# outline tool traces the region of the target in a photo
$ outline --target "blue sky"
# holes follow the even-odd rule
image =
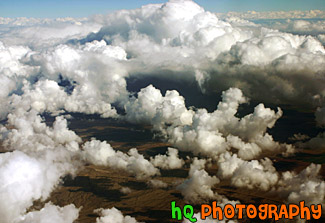
[[[112,0],[0,0],[0,17],[46,17],[50,18],[71,16],[72,17],[82,17],[94,14],[101,14],[120,9],[126,9],[137,8],[143,5],[151,3],[159,3],[166,2],[166,0],[118,0],[120,1]],[[246,11],[250,10],[261,11],[277,11],[282,10],[286,11],[293,10],[307,10],[316,9],[325,10],[325,0],[194,0],[199,4],[209,11],[219,12],[236,11]]]

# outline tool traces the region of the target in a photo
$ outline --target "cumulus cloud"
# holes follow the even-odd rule
[[[150,159],[150,162],[153,163],[154,166],[159,167],[163,169],[174,169],[181,168],[184,164],[185,163],[184,160],[180,159],[178,156],[178,150],[173,148],[171,148],[169,147],[167,152],[166,155],[157,155],[153,158]]]
[[[175,90],[171,91],[167,91],[165,96],[162,95],[159,89],[157,89],[151,85],[150,85],[145,88],[141,89],[139,93],[137,98],[134,98],[127,102],[125,106],[126,116],[127,120],[137,123],[142,123],[153,124],[155,129],[159,130],[163,130],[164,126],[171,124],[182,125],[191,124],[192,120],[193,111],[187,109],[185,105],[185,101],[183,97]]]
[[[32,205],[34,200],[45,200],[50,194],[53,189],[59,184],[62,177],[68,174],[75,174],[78,166],[72,158],[71,152],[62,148],[58,148],[54,150],[41,150],[36,153],[32,152],[28,155],[20,151],[9,152],[1,154],[0,158],[1,162],[1,181],[3,184],[0,191],[1,200],[0,205],[1,214],[3,222],[12,222],[16,220]]]
[[[84,110],[84,107],[95,108],[93,112],[103,113],[101,108],[112,103],[119,102],[125,103],[127,97],[125,77],[129,75],[134,77],[140,73],[149,75],[160,74],[162,70],[176,73],[179,78],[196,78],[203,90],[210,92],[216,89],[224,90],[230,87],[240,87],[249,97],[275,102],[294,104],[306,103],[310,106],[318,106],[323,103],[324,99],[322,92],[322,70],[324,70],[324,49],[320,42],[311,37],[293,35],[258,26],[245,22],[223,21],[214,14],[205,10],[192,1],[172,1],[162,4],[150,4],[139,9],[119,11],[105,16],[97,16],[89,20],[62,19],[54,22],[30,22],[50,26],[54,23],[60,23],[85,27],[91,22],[98,24],[101,28],[98,32],[94,32],[83,38],[84,33],[91,30],[77,31],[81,34],[72,41],[70,36],[63,38],[56,44],[45,46],[41,49],[35,48],[24,61],[18,61],[23,66],[30,66],[38,70],[33,76],[42,77],[59,82],[59,74],[76,85],[72,97],[74,102],[63,107],[69,111]],[[18,27],[16,31],[23,34],[22,27]],[[7,45],[14,45],[6,40],[2,40]],[[42,33],[32,30],[27,33]],[[270,90],[272,94],[266,93],[265,88]],[[17,41],[17,44],[26,44],[22,41]],[[67,39],[71,40],[71,44],[67,44]],[[28,35],[24,34],[24,38],[29,39]],[[47,36],[43,42],[49,41]],[[11,22],[4,20],[3,24]],[[126,55],[131,60],[125,60]],[[302,82],[307,84],[301,87]],[[35,39],[41,43],[40,38]]]
[[[96,165],[108,166],[112,168],[122,169],[126,171],[140,179],[147,178],[155,175],[159,175],[160,173],[158,169],[154,167],[152,163],[145,159],[144,156],[138,153],[137,149],[133,148],[134,149],[129,150],[128,154],[115,150],[105,141],[102,142],[98,140],[93,139],[87,142],[83,146],[83,150],[82,155],[85,160],[90,163]]]
[[[126,86],[126,82],[124,78],[126,74],[125,69],[119,64],[126,59],[126,55],[124,51],[121,47],[108,45],[103,41],[94,41],[83,46],[75,47],[64,45],[60,45],[44,54],[32,56],[33,63],[38,64],[43,68],[42,72],[53,79],[60,84],[60,77],[68,82],[67,86],[72,88],[71,92],[65,92],[66,96],[61,99],[64,103],[61,107],[65,108],[67,111],[89,113],[97,113],[101,114],[105,117],[114,116],[117,112],[111,107],[111,103],[117,102],[126,99],[127,95]]]
[[[64,45],[59,45],[43,53],[32,51],[27,47],[7,46],[0,42],[1,65],[1,81],[6,87],[1,90],[0,99],[6,106],[0,110],[3,119],[11,110],[9,108],[23,106],[26,110],[29,106],[40,112],[48,112],[57,113],[64,109],[70,112],[81,112],[91,114],[97,113],[105,117],[109,117],[116,116],[116,110],[112,108],[111,103],[122,101],[127,99],[126,82],[124,78],[126,74],[125,70],[119,63],[126,60],[126,53],[121,47],[108,45],[103,41],[94,41],[83,46],[75,47]]]
[[[0,82],[2,87],[0,93],[0,101],[1,105],[0,112],[0,117],[2,120],[5,118],[9,111],[8,107],[10,102],[9,97],[13,92],[17,90],[22,83],[22,79],[27,78],[31,75],[37,72],[38,69],[32,66],[27,65],[20,62],[32,51],[28,47],[22,46],[5,46],[0,40]]]
[[[325,198],[324,189],[325,183],[319,174],[321,167],[321,165],[312,164],[298,174],[292,171],[288,171],[281,173],[276,171],[271,160],[267,158],[260,160],[245,161],[234,155],[227,154],[222,155],[218,162],[218,177],[221,179],[230,179],[230,184],[238,188],[258,189],[272,194],[273,193],[285,199],[289,203],[298,203],[302,200],[306,201],[307,204],[319,204],[323,203]]]
[[[78,157],[79,144],[81,140],[75,133],[67,128],[67,121],[62,117],[58,116],[51,127],[46,125],[45,123],[35,110],[26,111],[22,109],[18,109],[8,115],[7,125],[1,127],[1,140],[6,152],[0,155],[0,176],[2,184],[0,191],[1,202],[0,203],[0,210],[3,222],[15,222],[22,218],[24,223],[30,219],[35,219],[35,222],[41,221],[45,213],[52,214],[59,213],[56,219],[60,222],[72,222],[78,215],[79,210],[71,206],[66,207],[62,209],[49,205],[39,212],[32,212],[24,217],[23,215],[29,207],[33,206],[33,201],[38,200],[44,201],[48,198],[50,194],[58,185],[63,177],[69,174],[74,175],[81,164]],[[67,217],[65,212],[71,212],[71,216]]]
[[[95,210],[95,212],[100,214],[100,218],[99,216],[96,220],[96,223],[137,223],[136,219],[132,217],[128,216],[124,216],[121,211],[113,207],[114,208],[108,209],[99,209]]]
[[[231,184],[237,187],[243,187],[251,189],[257,189],[261,190],[266,191],[270,190],[274,185],[276,185],[279,179],[279,175],[275,169],[271,160],[267,158],[263,160],[257,161],[259,160],[245,161],[239,158],[238,158],[236,154],[231,156],[229,153],[227,153],[221,157],[218,164],[218,176],[223,179],[231,179]]]
[[[129,69],[130,75],[146,74],[151,75],[155,73],[161,74],[161,70],[173,71],[177,76],[185,79],[193,75],[204,90],[210,92],[216,89],[226,89],[230,87],[240,87],[249,96],[255,99],[261,99],[276,103],[287,103],[296,105],[303,101],[310,106],[318,103],[314,96],[319,96],[323,103],[324,99],[321,93],[323,88],[322,73],[324,69],[324,49],[321,43],[312,37],[294,35],[269,29],[246,22],[221,21],[215,14],[205,11],[192,1],[172,1],[159,5],[149,5],[138,9],[114,13],[102,18],[104,24],[101,30],[97,33],[89,35],[84,41],[104,39],[108,42],[122,47],[132,59],[132,65]],[[272,95],[265,93],[271,91]]]
[[[30,212],[21,218],[23,219],[18,222],[21,223],[27,223],[31,222],[38,223],[71,223],[75,221],[78,217],[79,211],[79,209],[77,208],[72,204],[63,207],[59,207],[52,204],[51,203],[47,203],[41,210]]]
[[[70,152],[77,151],[79,147],[78,143],[81,143],[81,138],[72,131],[68,129],[67,124],[67,120],[61,116],[57,116],[54,122],[52,127],[47,126],[43,119],[37,113],[34,109],[29,112],[25,112],[23,109],[19,109],[14,113],[8,114],[8,125],[15,128],[9,129],[3,128],[1,132],[2,133],[3,145],[9,150],[18,150],[23,151],[27,153],[32,153],[45,151],[45,152],[58,149],[72,151]]]
[[[294,149],[291,145],[281,144],[274,141],[271,135],[266,132],[268,128],[272,128],[277,120],[282,116],[282,110],[278,108],[277,113],[261,104],[255,107],[254,112],[241,118],[236,117],[239,105],[248,101],[243,95],[242,91],[236,88],[232,88],[222,93],[222,100],[218,105],[217,109],[212,113],[208,113],[206,109],[199,109],[196,111],[185,107],[184,98],[175,91],[167,91],[164,97],[159,90],[150,85],[140,91],[137,98],[128,102],[125,108],[126,112],[126,118],[132,122],[152,124],[154,129],[162,134],[172,144],[182,150],[190,151],[196,154],[208,155],[214,157],[233,148],[237,149],[240,157],[247,159],[251,159],[259,156],[263,153],[292,153]]]
[[[312,164],[298,174],[288,171],[283,173],[281,179],[278,184],[279,187],[276,191],[286,197],[289,203],[298,203],[303,199],[308,205],[313,204],[320,204],[324,203],[325,199],[325,181],[319,176],[320,168],[321,170],[321,165]]]
[[[106,117],[114,115],[114,109],[110,107],[112,103],[119,103],[125,105],[128,96],[125,78],[129,76],[161,74],[162,70],[175,73],[177,77],[181,79],[196,78],[203,91],[210,92],[216,89],[224,90],[230,87],[240,87],[245,94],[253,98],[275,103],[279,102],[299,106],[305,103],[309,106],[321,106],[324,101],[323,89],[324,49],[320,42],[311,37],[293,35],[254,25],[250,23],[231,20],[223,21],[214,14],[205,10],[192,1],[172,1],[162,4],[150,4],[139,9],[119,11],[105,16],[97,16],[89,20],[103,27],[98,32],[94,32],[85,37],[79,37],[67,44],[67,40],[63,38],[56,44],[45,46],[41,49],[33,48],[28,54],[24,53],[24,60],[12,61],[21,66],[26,66],[35,69],[34,73],[29,72],[31,84],[35,84],[32,80],[41,78],[60,82],[60,76],[73,85],[72,93],[65,102],[60,104],[63,109],[74,112],[78,110],[89,113],[99,113]],[[89,24],[88,20],[76,21],[69,19],[62,19],[55,22],[67,24]],[[7,91],[7,95],[15,90],[20,90],[22,83],[17,86],[12,85]],[[8,82],[13,79],[5,75],[4,81]],[[183,114],[184,122],[190,114]],[[2,40],[7,45],[13,45],[9,41]],[[53,22],[44,22],[49,26]],[[16,32],[22,32],[19,26]],[[24,45],[23,41],[16,42]],[[170,97],[175,96],[173,92]],[[37,24],[42,22],[33,22]]]
[[[220,182],[216,176],[210,176],[204,169],[206,161],[202,159],[194,159],[192,165],[191,163],[189,174],[189,178],[177,187],[178,190],[180,190],[185,200],[194,203],[198,203],[221,197],[215,192],[213,192],[212,187]]]

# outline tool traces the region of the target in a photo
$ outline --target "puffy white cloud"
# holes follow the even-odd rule
[[[5,65],[2,71],[4,75],[1,80],[5,83],[7,83],[8,89],[3,89],[1,96],[6,97],[17,88],[22,92],[14,94],[8,99],[9,108],[14,107],[24,106],[27,111],[28,105],[40,112],[49,112],[56,113],[63,109],[70,112],[79,112],[91,114],[98,113],[105,117],[109,117],[116,116],[116,111],[111,105],[111,103],[123,101],[127,99],[126,82],[124,78],[126,74],[125,69],[121,67],[120,62],[126,60],[126,54],[124,50],[117,46],[109,46],[103,41],[94,41],[83,46],[75,47],[64,45],[57,46],[43,53],[36,52],[28,53],[26,50],[21,53],[18,58],[7,56],[9,49],[4,54],[4,59],[3,63],[8,64],[7,59],[18,66],[16,69],[21,70],[23,76],[27,76],[29,79],[25,78],[14,84],[17,78],[17,71],[13,70],[15,66],[9,66],[11,70],[5,70]],[[22,57],[24,57],[28,66],[21,63]],[[30,81],[34,78],[41,79],[35,82]],[[43,77],[39,77],[37,72],[41,72]]]
[[[8,115],[8,121],[7,125],[1,128],[1,137],[4,148],[8,151],[0,155],[0,176],[2,184],[0,191],[1,202],[0,203],[0,210],[3,222],[15,222],[19,220],[35,200],[46,200],[49,196],[53,189],[57,187],[63,177],[69,174],[74,175],[80,165],[80,163],[77,152],[79,148],[78,144],[81,140],[74,132],[68,129],[66,120],[61,117],[57,117],[52,127],[47,126],[34,109],[28,112],[18,108],[15,112]],[[78,216],[78,210],[71,207],[59,209],[50,206],[46,206],[44,211],[32,213],[27,215],[25,220],[28,221],[34,217],[36,222],[44,216],[44,212],[48,213],[61,212],[63,213],[56,218],[62,222],[67,222],[71,221]],[[68,211],[76,213],[68,218],[64,213]]]
[[[218,176],[223,179],[230,178],[231,184],[235,186],[240,188],[242,187],[252,189],[257,189],[261,190],[266,191],[270,190],[274,185],[276,185],[279,179],[279,176],[272,164],[272,161],[267,158],[263,160],[257,161],[259,160],[245,161],[239,158],[238,158],[236,154],[231,156],[228,152],[222,156],[218,162]]]
[[[70,96],[63,88],[64,87],[60,87],[56,81],[50,80],[42,80],[31,86],[28,82],[24,81],[23,83],[24,85],[22,89],[24,93],[22,96],[17,95],[13,95],[11,100],[12,102],[10,106],[14,108],[21,107],[26,110],[28,110],[31,108],[41,113],[45,112],[49,112],[55,115],[63,111],[64,110],[70,112],[79,112],[89,114],[101,114],[102,117],[113,117],[117,115],[116,110],[112,107],[110,103],[104,101],[98,100],[99,95],[91,91],[85,86],[75,88]],[[54,94],[57,97],[53,97]]]
[[[236,117],[239,105],[247,101],[242,92],[236,88],[232,88],[222,93],[222,100],[218,105],[217,109],[212,113],[208,113],[206,109],[199,109],[195,111],[186,108],[184,100],[176,91],[167,91],[164,97],[159,90],[150,85],[138,92],[138,98],[134,99],[127,103],[126,108],[126,118],[132,122],[152,124],[154,129],[164,135],[170,143],[182,150],[190,151],[196,154],[208,155],[214,157],[233,148],[237,149],[240,157],[247,159],[251,159],[259,156],[263,153],[292,153],[294,149],[291,145],[281,144],[274,141],[272,137],[266,132],[268,128],[272,128],[277,120],[282,116],[282,112],[279,108],[277,113],[261,104],[255,107],[254,112],[241,118]]]
[[[298,174],[288,171],[283,173],[281,179],[278,184],[278,188],[277,188],[276,192],[281,194],[286,197],[289,203],[298,203],[303,200],[309,205],[312,204],[320,204],[324,203],[325,199],[325,181],[319,176],[320,168],[321,170],[321,165],[312,164]]]
[[[279,102],[293,104],[301,106],[305,101],[310,106],[320,105],[325,101],[322,92],[322,73],[324,61],[324,48],[317,40],[311,37],[293,35],[257,26],[251,23],[232,20],[222,21],[214,14],[206,11],[192,1],[171,1],[164,4],[153,4],[145,6],[139,9],[119,11],[105,16],[96,16],[88,21],[68,18],[55,21],[35,21],[31,20],[32,24],[41,24],[49,27],[57,23],[67,27],[71,25],[87,27],[91,22],[103,27],[96,33],[89,34],[74,45],[65,43],[71,36],[41,50],[36,47],[24,61],[19,61],[20,66],[30,66],[38,71],[46,79],[57,81],[60,74],[66,79],[75,84],[72,95],[64,107],[69,111],[79,111],[91,113],[102,113],[105,109],[104,118],[113,115],[114,110],[109,107],[111,103],[120,103],[124,104],[127,99],[126,83],[125,78],[128,74],[135,75],[142,73],[153,75],[164,70],[176,72],[181,79],[196,78],[202,89],[208,92],[216,89],[225,89],[233,86],[240,87],[246,94],[254,99],[261,99],[271,102]],[[308,86],[301,87],[301,82],[308,83]],[[184,122],[191,114],[184,114]],[[23,33],[22,27],[18,27],[17,32]],[[79,40],[85,34],[80,30]],[[3,19],[3,23],[10,23],[9,19]],[[130,60],[125,60],[126,54]],[[24,45],[23,41],[16,42]]]
[[[230,184],[238,188],[258,189],[259,190],[266,191],[270,194],[275,194],[285,199],[289,203],[298,203],[303,200],[309,205],[312,204],[320,204],[324,202],[325,196],[324,189],[325,183],[319,174],[321,167],[321,165],[312,164],[298,174],[291,171],[280,173],[276,171],[271,160],[267,158],[260,160],[245,161],[237,157],[237,155],[231,155],[228,153],[222,155],[218,161],[218,176],[221,180],[226,179],[230,179]]]
[[[22,63],[40,69],[40,74],[45,77],[57,81],[59,73],[68,79],[76,82],[75,94],[79,96],[79,101],[84,97],[91,101],[111,103],[125,101],[127,96],[125,78],[128,73],[135,76],[140,73],[150,75],[159,74],[164,70],[176,72],[181,79],[195,78],[204,90],[209,92],[215,89],[225,89],[229,87],[240,87],[248,96],[273,102],[277,100],[282,103],[297,104],[297,101],[303,101],[312,106],[323,104],[324,98],[321,93],[322,89],[322,70],[324,70],[324,48],[317,40],[311,37],[293,35],[257,26],[251,23],[232,20],[222,21],[216,15],[205,10],[192,1],[172,1],[162,4],[150,4],[139,9],[118,11],[104,16],[96,16],[91,19],[76,19],[68,18],[55,21],[35,21],[31,20],[32,24],[42,24],[42,26],[83,26],[85,30],[76,31],[77,40],[72,41],[75,45],[65,43],[75,35],[63,37],[56,43],[40,49],[36,48],[33,56]],[[94,32],[83,38],[86,32],[91,32],[93,24],[97,24],[96,28],[103,26],[98,32]],[[70,104],[70,110],[82,109],[84,105]],[[23,33],[22,27],[17,27],[17,33]],[[319,14],[319,11],[308,11],[309,14]],[[121,62],[126,54],[130,60]],[[300,87],[302,82],[312,87]],[[317,94],[320,98],[320,102],[314,101]],[[3,19],[3,23],[10,23],[10,19]],[[264,89],[272,92],[272,98]],[[92,108],[94,103],[85,104]],[[16,44],[25,44],[22,40]],[[46,38],[42,42],[50,41]],[[24,38],[29,39],[25,34]],[[28,19],[19,19],[24,21]]]
[[[31,222],[38,223],[72,223],[78,218],[79,210],[78,208],[77,208],[72,204],[63,207],[59,207],[54,205],[50,203],[47,203],[41,210],[37,211],[33,211],[28,213],[24,216],[21,218],[23,219],[18,222],[21,223],[27,223]]]
[[[205,160],[194,159],[193,163],[191,164],[189,174],[189,178],[177,187],[178,190],[180,190],[185,200],[194,203],[199,203],[210,199],[221,198],[216,192],[213,192],[212,187],[220,182],[216,176],[210,176],[204,169],[205,164]]]
[[[8,150],[18,150],[23,151],[27,153],[34,153],[40,151],[46,151],[60,149],[60,150],[77,151],[79,147],[78,143],[81,142],[81,138],[72,131],[67,128],[67,120],[60,116],[56,117],[53,127],[48,127],[34,109],[29,112],[25,112],[22,108],[13,113],[8,115],[8,124],[15,128],[13,129],[2,129],[3,138],[3,142],[4,146],[8,148]]]
[[[4,74],[1,76],[5,76],[10,77],[15,75],[20,76],[27,76],[33,71],[33,67],[29,66],[25,64],[21,63],[21,60],[28,55],[31,51],[28,47],[24,46],[8,46],[6,45],[2,42],[0,42],[0,62],[1,66],[0,70],[1,74]]]
[[[266,28],[247,22],[221,21],[216,15],[204,10],[191,1],[174,1],[159,5],[148,5],[138,9],[113,13],[102,18],[103,28],[97,33],[88,36],[84,41],[89,41],[93,39],[104,39],[114,45],[121,46],[132,59],[132,65],[129,69],[131,75],[142,73],[149,75],[160,74],[162,70],[168,70],[177,73],[179,77],[186,79],[197,74],[198,81],[204,90],[211,91],[218,89],[224,89],[234,86],[239,87],[251,97],[275,102],[279,101],[285,103],[296,104],[298,100],[308,103],[310,107],[314,101],[313,97],[322,91],[321,83],[324,60],[324,47],[314,38],[289,34]],[[313,87],[301,89],[301,83],[308,81]],[[266,93],[271,91],[273,97]]]
[[[82,155],[85,160],[90,163],[97,165],[108,166],[112,168],[116,168],[124,170],[135,176],[140,179],[147,178],[151,176],[158,175],[160,174],[159,170],[153,166],[153,164],[143,157],[145,156],[138,153],[137,149],[133,148],[126,154],[120,151],[116,151],[105,141],[102,142],[94,139],[90,141],[86,142],[83,146],[83,150]]]
[[[166,155],[157,155],[153,158],[150,159],[150,162],[153,163],[154,166],[159,167],[163,169],[174,169],[181,168],[184,164],[185,163],[184,160],[180,159],[178,156],[178,150],[173,148],[171,148],[169,147],[167,152]]]
[[[137,223],[136,219],[129,216],[123,216],[122,212],[117,209],[113,207],[114,208],[108,209],[99,209],[95,210],[95,212],[100,214],[100,218],[99,216],[96,220],[96,223]]]
[[[0,210],[3,222],[14,222],[32,205],[34,200],[44,200],[49,196],[51,191],[59,184],[60,178],[70,173],[72,174],[76,171],[75,167],[69,158],[69,153],[59,150],[57,151],[48,151],[38,152],[37,158],[29,156],[22,152],[18,151],[4,153],[0,155],[1,165],[0,163],[1,172],[0,176],[2,184],[0,191],[1,202],[0,203]]]
[[[60,74],[64,78],[71,82],[75,82],[75,86],[72,90],[70,100],[66,103],[65,108],[76,112],[79,108],[83,112],[84,107],[99,107],[110,106],[109,104],[122,100],[126,100],[127,95],[126,86],[126,82],[124,78],[126,75],[126,69],[121,65],[126,59],[125,51],[120,47],[107,45],[103,40],[102,42],[94,41],[83,46],[75,47],[64,45],[60,45],[51,50],[48,51],[44,54],[38,55],[34,55],[32,59],[34,64],[40,64],[43,69],[42,72],[56,81],[58,81]]]
[[[177,91],[167,91],[165,96],[162,95],[159,89],[157,89],[151,85],[150,85],[145,88],[141,89],[139,93],[137,98],[133,98],[125,105],[126,115],[127,120],[138,123],[144,123],[153,124],[155,129],[159,130],[163,130],[163,127],[168,124],[181,125],[191,124],[192,120],[193,111],[187,110],[184,99]]]
[[[13,92],[17,90],[21,84],[23,78],[27,78],[38,71],[38,68],[25,64],[21,62],[24,58],[28,57],[31,51],[28,47],[20,46],[5,46],[0,40],[0,82],[1,86],[0,95],[0,102],[2,106],[0,108],[0,118],[3,119],[5,118],[9,111],[9,106],[8,106],[10,102],[9,97]]]

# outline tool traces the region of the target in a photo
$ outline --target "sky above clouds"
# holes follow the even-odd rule
[[[46,0],[42,1],[38,0],[32,0],[28,1],[20,0],[14,0],[10,1],[0,1],[0,17],[41,17],[45,18],[64,17],[83,17],[100,13],[106,13],[121,9],[127,9],[138,8],[143,5],[168,2],[165,0],[136,0],[138,1],[130,0],[117,1],[109,0],[60,0],[54,1]],[[301,10],[303,11],[316,9],[325,10],[325,4],[323,0],[312,0],[308,1],[302,0],[275,0],[271,1],[267,0],[196,0],[196,2],[207,10],[215,12],[242,11],[247,11],[251,10],[260,11],[278,11]]]

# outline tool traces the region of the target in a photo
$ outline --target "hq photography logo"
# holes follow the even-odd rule
[[[298,218],[302,219],[307,220],[315,219],[316,220],[321,218],[322,212],[322,205],[320,204],[308,206],[305,206],[305,201],[301,201],[299,205],[293,204],[283,205],[267,204],[254,205],[252,204],[238,204],[234,205],[230,204],[227,204],[223,207],[218,206],[215,200],[212,205],[206,204],[201,204],[201,208],[200,217],[202,221],[209,217],[210,218],[218,220],[229,219],[233,219],[236,215],[238,220],[242,220],[245,213],[248,219],[255,219],[257,218],[261,220],[272,219],[276,221],[280,219],[291,219]],[[194,209],[192,205],[186,205],[182,208],[177,206],[175,201],[171,201],[171,211],[172,219],[178,220],[187,219],[191,222],[197,222],[198,219],[194,216]]]

